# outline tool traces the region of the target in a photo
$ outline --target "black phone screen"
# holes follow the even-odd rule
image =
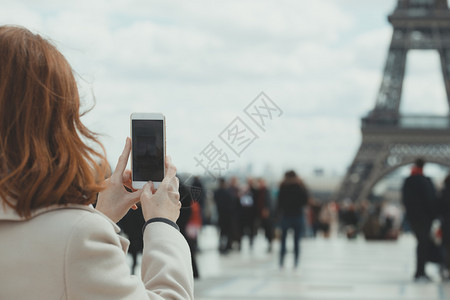
[[[164,127],[163,120],[132,120],[132,161],[133,181],[150,181],[161,182],[164,177]]]

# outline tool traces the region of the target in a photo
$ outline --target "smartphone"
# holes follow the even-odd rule
[[[165,153],[166,149],[165,136],[165,116],[160,113],[132,113],[130,117],[132,146],[131,154],[132,186],[135,189],[142,189],[145,184],[149,181],[153,182],[156,189],[162,181],[165,175]]]

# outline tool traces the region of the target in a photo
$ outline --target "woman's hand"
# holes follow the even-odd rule
[[[130,170],[125,170],[130,152],[131,148],[131,139],[127,137],[124,149],[119,159],[113,174],[110,178],[106,180],[106,189],[99,193],[96,208],[98,210],[110,218],[114,222],[116,223],[123,218],[130,208],[136,209],[136,204],[139,200],[143,190],[134,191],[130,193],[125,189],[124,185],[131,189],[131,174]]]
[[[176,175],[176,168],[172,163],[170,157],[166,156],[166,175],[156,191],[155,191],[152,181],[145,184],[140,198],[144,219],[147,221],[152,218],[159,217],[166,218],[174,222],[177,220],[180,214],[180,210],[181,206],[179,190],[179,181]]]

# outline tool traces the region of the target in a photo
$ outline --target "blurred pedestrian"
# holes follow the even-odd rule
[[[201,212],[202,222],[205,225],[210,223],[209,217],[207,217],[206,213],[207,209],[206,200],[206,190],[199,176],[194,176],[191,189],[191,193],[197,203],[199,204]]]
[[[332,218],[333,218],[331,209],[330,204],[329,202],[325,202],[321,204],[318,218],[319,220],[319,230],[323,232],[322,233],[325,238],[329,238],[330,237]]]
[[[307,204],[309,196],[306,186],[293,170],[286,172],[283,180],[280,185],[277,204],[277,211],[281,219],[281,248],[279,260],[279,264],[281,268],[284,266],[284,260],[286,252],[286,239],[289,228],[294,231],[294,267],[298,266],[300,250],[300,241],[304,223],[304,216],[303,207]]]
[[[348,239],[352,239],[356,238],[359,228],[359,215],[357,211],[355,203],[354,203],[350,200],[346,201],[344,201],[342,208],[342,210],[340,216],[340,221],[342,225],[343,230]]]
[[[239,234],[240,238],[239,245],[243,244],[242,243],[242,238],[247,235],[249,240],[249,245],[252,250],[254,238],[256,234],[256,221],[257,211],[255,199],[256,191],[254,184],[253,179],[249,178],[248,177],[246,185],[243,186],[239,192],[239,201],[240,205],[239,210],[240,210],[239,217],[240,232]]]
[[[197,262],[196,258],[197,250],[197,241],[198,233],[200,229],[201,225],[201,218],[200,207],[199,203],[195,201],[189,189],[185,184],[181,183],[179,187],[180,198],[182,205],[180,212],[180,215],[177,221],[180,231],[185,238],[188,243],[190,249],[193,273],[193,278],[199,278],[199,274]],[[191,223],[195,223],[195,225]]]
[[[140,204],[138,202],[136,210],[130,209],[127,213],[117,224],[121,228],[122,232],[126,235],[130,242],[128,252],[132,258],[132,264],[131,268],[132,274],[135,274],[136,269],[138,262],[138,256],[142,253],[144,244],[143,243],[143,234],[142,229],[145,223],[142,213],[142,209]]]
[[[316,237],[318,232],[322,230],[321,223],[319,217],[322,206],[322,204],[315,199],[311,198],[308,202],[308,212],[309,222],[311,229],[311,233],[312,237]]]
[[[406,212],[406,217],[417,240],[416,259],[416,270],[414,276],[414,280],[430,280],[429,276],[425,273],[425,265],[429,257],[431,245],[430,234],[432,222],[436,215],[436,193],[434,185],[429,177],[424,176],[423,169],[425,162],[422,158],[416,159],[412,168],[410,176],[405,179],[402,189],[402,199]]]
[[[387,201],[383,201],[382,204],[380,213],[381,235],[386,239],[396,239],[398,238],[400,226],[403,218],[402,212],[398,205]]]
[[[233,200],[232,196],[230,192],[227,188],[226,182],[224,178],[220,178],[218,188],[214,192],[214,200],[216,205],[218,217],[219,237],[219,249],[220,253],[227,253],[232,247],[232,218],[234,211],[234,207]]]
[[[228,190],[232,198],[232,203],[231,226],[231,236],[230,234],[231,240],[232,248],[237,247],[239,251],[241,248],[241,236],[242,232],[240,224],[241,214],[242,214],[241,209],[241,205],[240,200],[241,192],[238,178],[234,176],[230,178]]]
[[[265,237],[268,243],[267,251],[270,252],[272,251],[272,242],[274,237],[273,214],[272,202],[270,193],[267,187],[266,181],[262,178],[258,178],[257,182],[257,186],[255,200],[256,209],[257,213],[257,224],[262,227],[264,231]]]

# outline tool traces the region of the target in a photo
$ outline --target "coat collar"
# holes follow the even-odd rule
[[[117,234],[120,232],[120,228],[110,219],[105,215],[99,211],[95,209],[92,205],[68,204],[66,205],[52,205],[47,207],[34,210],[31,215],[31,218],[41,215],[48,212],[60,210],[65,209],[76,209],[88,211],[102,216],[110,222],[113,226]],[[18,215],[16,211],[0,200],[0,221],[26,221],[27,219]]]

